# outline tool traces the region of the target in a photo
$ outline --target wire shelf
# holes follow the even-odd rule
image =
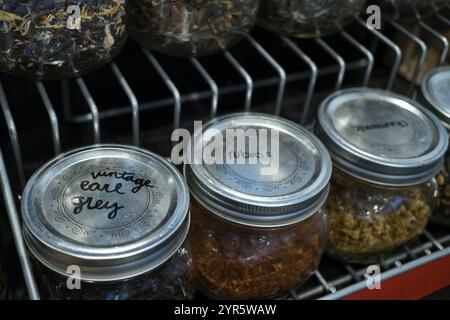
[[[438,66],[444,63],[448,54],[449,44],[446,36],[437,30],[433,23],[420,21],[414,26],[435,40],[430,43],[416,35],[406,26],[393,21],[387,21],[382,31],[369,29],[361,18],[356,18],[355,24],[334,37],[312,40],[298,40],[277,36],[262,30],[257,30],[242,41],[237,47],[214,58],[184,59],[163,57],[129,44],[116,60],[92,75],[77,79],[58,82],[33,82],[19,80],[4,76],[0,76],[0,107],[6,124],[0,150],[0,181],[3,198],[29,299],[40,299],[23,242],[18,207],[21,192],[31,172],[45,161],[67,149],[81,145],[114,141],[149,147],[148,136],[155,136],[156,146],[165,145],[171,129],[189,125],[188,116],[199,116],[205,119],[227,112],[257,110],[287,117],[307,127],[313,118],[318,101],[332,92],[348,86],[379,87],[400,92],[411,97],[416,97],[417,82],[430,50],[438,51]],[[309,281],[297,290],[292,290],[286,299],[339,299],[364,288],[366,269],[325,258],[319,269]],[[431,227],[415,242],[381,263],[384,276],[391,277],[433,260],[450,254],[450,235],[447,231]],[[409,82],[398,75],[405,53],[397,42],[398,34],[417,49],[416,61]],[[450,29],[450,20],[443,14],[436,13],[433,19]],[[117,133],[103,124],[110,121],[128,128]],[[17,106],[32,102],[25,111]],[[34,121],[36,111],[43,119]],[[171,120],[157,118],[160,113]],[[51,142],[51,150],[47,150],[49,137]]]

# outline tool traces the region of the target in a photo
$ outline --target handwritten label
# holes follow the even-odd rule
[[[86,211],[107,211],[107,215],[108,219],[115,219],[118,215],[119,211],[125,208],[124,204],[120,202],[120,198],[124,197],[124,202],[128,201],[127,192],[127,187],[131,184],[132,188],[129,190],[132,194],[136,194],[145,189],[155,187],[152,181],[137,177],[135,173],[123,171],[124,172],[110,171],[97,171],[89,173],[89,179],[82,180],[79,184],[79,188],[86,193],[95,193],[95,195],[78,195],[71,198],[71,203],[73,207],[72,214],[79,215]],[[109,196],[106,200],[102,195]]]
[[[394,128],[398,127],[401,128],[405,128],[409,126],[408,122],[407,122],[403,120],[400,120],[396,121],[391,121],[383,123],[379,123],[364,125],[360,125],[355,127],[357,132],[364,132],[368,131],[385,129],[390,128]]]

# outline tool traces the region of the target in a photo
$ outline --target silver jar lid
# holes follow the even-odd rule
[[[233,159],[221,163],[209,164],[204,161],[200,163],[185,165],[185,174],[193,197],[208,210],[224,219],[243,225],[265,228],[286,226],[304,220],[319,210],[326,200],[332,168],[331,159],[325,147],[314,135],[292,122],[273,116],[251,113],[238,113],[218,118],[208,123],[202,131],[194,134],[192,148],[202,145],[205,150],[216,140],[211,137],[225,137],[228,129],[240,130],[250,136],[253,129],[257,138],[255,144],[267,145],[267,150],[258,149],[258,154],[253,154],[250,150],[251,139],[246,139],[245,147],[247,151],[231,148],[238,139],[224,139],[219,151],[226,160],[232,149]],[[246,164],[238,164],[238,157]],[[265,157],[264,161],[253,159]],[[267,141],[263,138],[267,133]],[[254,162],[250,163],[251,156]],[[269,168],[274,169],[265,172]]]
[[[422,94],[426,100],[426,101],[431,107],[434,113],[442,120],[444,125],[448,129],[450,129],[450,67],[446,66],[447,67],[441,67],[430,71],[426,76],[421,86]]]
[[[115,145],[100,145],[75,150],[61,155],[46,164],[34,174],[27,184],[22,197],[22,210],[25,241],[30,251],[38,260],[49,268],[65,276],[68,266],[78,266],[81,271],[81,279],[88,281],[113,281],[126,279],[146,273],[156,268],[169,259],[180,247],[186,238],[189,226],[189,193],[182,175],[174,167],[161,157],[138,148]]]
[[[380,90],[363,88],[356,88],[341,91],[332,95],[323,102],[319,109],[316,132],[328,148],[331,154],[335,166],[346,173],[371,183],[390,186],[409,186],[422,183],[434,177],[440,169],[448,144],[448,138],[445,129],[437,118],[433,114],[416,102],[403,96],[389,92]]]

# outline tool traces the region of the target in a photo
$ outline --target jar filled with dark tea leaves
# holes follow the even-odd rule
[[[187,187],[181,174],[163,158],[140,149],[124,146],[106,145],[79,149],[62,155],[49,162],[36,172],[26,186],[22,200],[22,212],[24,224],[24,238],[32,259],[41,295],[45,299],[86,300],[191,299],[195,289],[195,270],[187,237],[189,226],[189,195]]]
[[[260,0],[162,0],[158,1],[150,0],[130,0],[130,32],[133,38],[146,48],[170,55],[181,56],[201,56],[214,54],[225,50],[234,44],[251,30],[256,20]]]
[[[94,70],[111,60],[121,49],[126,41],[127,5],[126,0],[78,0],[67,1],[55,0],[51,1],[45,0],[28,1],[20,0],[1,0],[0,5],[0,71],[26,77],[40,79],[57,79],[75,77]]]
[[[319,109],[316,132],[328,148],[331,154],[335,170],[332,178],[330,196],[327,202],[330,218],[330,234],[326,252],[331,255],[350,263],[375,264],[399,248],[414,240],[423,233],[433,209],[437,193],[437,186],[434,178],[438,173],[443,163],[443,158],[448,146],[448,137],[444,127],[433,114],[416,102],[400,95],[375,89],[357,88],[338,92],[324,101]]]
[[[430,71],[425,78],[422,84],[422,93],[421,98],[425,105],[427,105],[441,121],[448,131],[450,130],[450,67],[442,67]],[[435,211],[430,219],[435,223],[450,227],[450,154],[447,153],[444,164],[439,174],[436,178],[439,189],[439,197]]]
[[[367,5],[377,5],[381,8],[381,12],[384,17],[389,17],[394,19],[409,20],[419,19],[423,18],[432,13],[439,10],[450,3],[448,0],[370,0]]]
[[[326,200],[331,172],[331,161],[328,153],[320,141],[307,131],[293,123],[273,116],[248,113],[219,118],[206,125],[202,133],[194,135],[194,148],[199,147],[216,160],[204,158],[202,164],[185,165],[185,174],[193,199],[191,203],[192,222],[191,241],[198,272],[200,289],[208,297],[216,299],[261,299],[279,296],[301,285],[318,267],[327,236],[327,216],[323,206]]]
[[[290,36],[302,38],[320,37],[330,35],[338,32],[349,24],[354,20],[354,16],[359,14],[362,10],[366,0],[262,0],[258,22],[259,25],[272,31]]]

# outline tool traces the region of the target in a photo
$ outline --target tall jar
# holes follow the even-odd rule
[[[166,0],[159,1],[147,0],[130,0],[131,24],[130,22],[131,36],[145,48],[173,56],[202,56],[214,54],[225,50],[233,45],[245,35],[250,32],[256,20],[259,6],[259,0]]]
[[[37,79],[56,79],[76,77],[96,69],[108,62],[120,51],[126,41],[127,5],[127,0],[113,0],[109,1],[97,0],[90,1],[84,0],[54,0],[50,1],[46,0],[27,1],[23,0],[2,0],[0,4],[0,71],[16,75]]]
[[[442,67],[433,70],[428,73],[422,83],[421,92],[421,99],[426,106],[439,118],[448,131],[450,130],[450,107],[449,103],[450,99],[450,67]],[[446,154],[444,165],[436,179],[439,189],[439,196],[436,208],[431,218],[432,222],[445,226],[450,227],[450,153]]]
[[[258,20],[258,24],[263,27],[272,31],[290,36],[302,38],[321,37],[330,35],[336,33],[354,21],[354,16],[359,14],[362,10],[366,0],[272,0],[261,0],[261,6]]]
[[[316,131],[330,151],[335,170],[332,180],[330,196],[327,203],[330,216],[330,235],[326,251],[330,255],[350,263],[371,264],[376,263],[422,234],[432,212],[437,192],[437,188],[434,178],[438,173],[443,163],[443,158],[448,146],[448,137],[444,127],[434,115],[416,102],[405,97],[385,91],[363,88],[356,88],[339,92],[326,99],[320,106]]]
[[[381,9],[381,11],[384,16],[388,16],[395,19],[408,20],[421,19],[434,12],[439,10],[450,2],[447,0],[370,0],[367,5],[378,5]]]
[[[194,150],[205,149],[203,161],[191,162],[184,170],[193,200],[191,204],[192,222],[191,242],[199,276],[199,288],[207,297],[215,299],[261,299],[279,296],[301,285],[318,267],[327,237],[328,227],[326,211],[323,207],[328,193],[331,170],[331,161],[327,151],[319,140],[306,130],[286,120],[271,116],[249,113],[225,116],[210,122],[202,131],[195,134],[193,146]],[[213,162],[207,155],[214,157]]]
[[[109,300],[188,299],[193,297],[195,286],[195,270],[187,236],[190,222],[188,189],[181,174],[163,158],[138,148],[114,145],[104,145],[75,150],[53,159],[36,172],[27,184],[22,197],[22,213],[24,224],[24,239],[32,259],[41,297],[45,299],[80,300]]]

